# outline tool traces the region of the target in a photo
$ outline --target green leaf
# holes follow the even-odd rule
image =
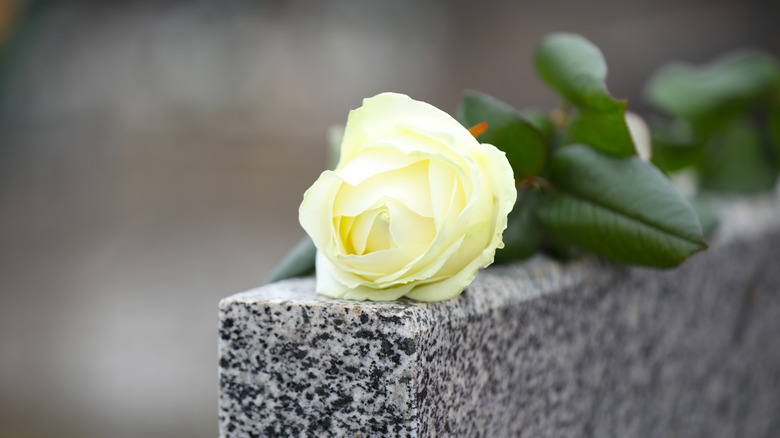
[[[508,217],[508,225],[503,234],[503,240],[505,247],[496,251],[495,262],[500,263],[526,258],[531,256],[537,251],[543,235],[536,213],[539,199],[539,192],[534,188],[525,187],[518,189],[516,204]]]
[[[266,284],[290,278],[308,275],[313,272],[315,268],[316,248],[314,244],[309,236],[305,236],[290,251],[276,266],[269,274],[262,284]]]
[[[539,218],[544,229],[552,236],[619,262],[658,267],[674,267],[693,253],[706,248],[698,218],[686,200],[656,168],[637,157],[615,157],[581,145],[563,147],[551,159],[550,176],[554,189],[547,191],[540,202]]]
[[[679,63],[669,65],[662,68],[650,78],[645,92],[650,102],[662,110],[679,117],[700,122],[707,118],[721,118],[730,113],[738,113],[756,102],[770,98],[780,86],[780,70],[776,61],[768,55],[758,52],[742,52],[729,55],[702,67],[695,67]]]
[[[554,126],[552,122],[548,111],[533,109],[524,109],[519,112],[521,117],[530,123],[540,131],[545,139],[549,138],[554,129]]]
[[[666,143],[660,140],[653,138],[653,153],[651,162],[663,171],[669,173],[678,171],[698,164],[702,158],[702,150],[699,144],[690,144],[692,145],[673,143]]]
[[[469,128],[481,122],[487,122],[488,126],[486,131],[479,137],[479,142],[491,144],[505,152],[508,160],[513,169],[518,180],[527,175],[538,175],[544,168],[546,160],[546,143],[540,131],[530,123],[522,118],[512,107],[486,94],[468,90],[464,95],[461,106],[458,111],[458,119],[465,127]]]
[[[777,177],[777,169],[770,157],[769,151],[763,149],[762,140],[756,127],[746,118],[739,118],[724,126],[713,134],[705,146],[707,151],[701,171],[701,187],[707,190],[722,192],[745,193],[755,193],[773,190]]]
[[[579,35],[564,33],[555,33],[544,38],[539,45],[535,54],[535,62],[537,70],[543,79],[566,98],[570,102],[579,107],[599,109],[610,105],[611,98],[608,93],[604,82],[607,74],[607,67],[601,51],[593,44]]]
[[[630,156],[636,153],[625,119],[626,102],[613,99],[608,92],[605,83],[607,68],[603,55],[597,47],[581,36],[567,33],[555,33],[543,39],[536,51],[535,62],[537,70],[542,78],[568,101],[577,107],[579,115],[572,123],[572,134],[575,141],[583,143],[608,153],[620,156]]]
[[[689,124],[680,118],[670,122],[666,122],[659,119],[650,119],[650,123],[653,151],[651,162],[664,172],[674,172],[697,165],[702,161],[702,140],[694,134]]]
[[[562,241],[548,234],[544,234],[540,247],[540,251],[553,258],[562,261],[568,261],[577,259],[582,257],[584,252],[583,250],[568,243]]]
[[[636,154],[633,142],[625,120],[626,103],[622,101],[612,101],[615,103],[609,109],[596,111],[588,109],[581,109],[578,116],[571,123],[570,127],[573,140],[593,147],[608,153],[619,156],[630,156]]]

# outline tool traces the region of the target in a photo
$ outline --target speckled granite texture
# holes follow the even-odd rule
[[[726,208],[726,220],[714,247],[670,271],[620,268],[594,260],[563,264],[538,257],[524,263],[492,267],[480,273],[461,297],[441,303],[366,303],[332,300],[313,294],[313,279],[290,280],[226,298],[220,304],[219,379],[220,437],[301,436],[410,437],[780,437],[780,213],[776,200],[766,203]]]

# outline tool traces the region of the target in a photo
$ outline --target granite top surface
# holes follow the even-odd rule
[[[564,263],[539,255],[519,264],[494,265],[479,272],[475,279],[460,296],[442,302],[426,303],[405,299],[389,302],[355,301],[329,298],[315,293],[315,281],[313,277],[294,278],[267,285],[225,298],[221,305],[231,302],[262,302],[270,304],[285,304],[297,306],[332,306],[369,311],[373,310],[391,313],[413,313],[419,317],[434,322],[463,318],[518,302],[529,300],[576,285],[596,281],[606,281],[615,270],[615,265],[595,259]]]

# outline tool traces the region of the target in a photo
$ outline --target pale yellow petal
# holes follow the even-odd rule
[[[333,267],[328,261],[321,251],[318,251],[315,259],[316,275],[316,284],[315,289],[317,294],[324,295],[334,298],[342,298],[344,295],[351,287],[343,284],[336,280],[332,273]]]
[[[494,195],[494,200],[496,211],[496,225],[494,228],[494,232],[499,241],[504,230],[507,224],[507,216],[514,206],[517,195],[513,171],[506,158],[505,153],[488,144],[481,144],[483,152],[485,174],[489,177]]]
[[[337,281],[347,287],[356,287],[372,281],[369,277],[372,275],[365,276],[352,267],[345,263],[339,259],[354,257],[362,257],[364,256],[346,255],[338,252],[332,247],[326,247],[326,250],[320,250],[324,259],[327,260],[328,265],[333,267],[329,271],[331,276]],[[378,275],[373,274],[374,278]]]
[[[356,216],[377,203],[382,197],[388,197],[398,200],[418,214],[432,218],[432,208],[429,195],[428,180],[428,160],[422,160],[403,168],[373,176],[356,185],[342,184],[340,191],[336,194],[333,215]]]
[[[351,234],[355,219],[354,217],[336,216],[334,219],[334,230],[336,230],[336,235],[335,239],[337,242],[337,247],[342,254],[355,254],[356,250],[349,237]]]
[[[399,132],[381,137],[379,137],[372,142],[365,145],[365,150],[376,147],[397,149],[400,153],[407,155],[435,159],[445,162],[450,163],[453,169],[457,170],[464,169],[466,165],[464,157],[456,153],[448,144],[417,132],[399,127]]]
[[[403,283],[425,279],[437,272],[453,252],[457,250],[465,233],[456,234],[452,232],[464,202],[459,184],[453,191],[450,213],[437,228],[433,239],[426,249],[414,259],[401,269],[383,277],[377,279],[377,283],[385,287],[392,284]]]
[[[406,297],[420,301],[439,301],[448,299],[458,295],[473,279],[480,267],[485,267],[493,262],[496,248],[502,243],[501,238],[507,223],[507,215],[511,210],[516,199],[516,190],[514,184],[514,175],[503,153],[490,145],[483,145],[485,172],[489,177],[489,181],[495,192],[494,208],[495,208],[494,224],[488,245],[477,257],[458,272],[451,276],[435,282],[417,285]],[[452,266],[458,265],[453,261]],[[447,273],[444,268],[442,274]]]
[[[408,298],[419,301],[428,302],[443,301],[457,296],[473,281],[478,269],[470,270],[464,270],[455,275],[439,281],[415,286],[410,292],[405,295]]]
[[[429,180],[430,194],[434,221],[437,227],[441,227],[452,204],[453,198],[453,192],[460,180],[457,176],[453,168],[448,164],[439,160],[431,159],[429,165]]]
[[[390,221],[391,219],[387,207],[379,208],[379,213],[375,216],[370,230],[366,240],[366,244],[364,254],[396,248],[397,246],[393,240],[390,230]]]
[[[365,286],[360,286],[350,289],[344,294],[343,298],[353,300],[389,301],[397,300],[407,294],[412,289],[412,285],[404,285],[386,289],[376,289]]]
[[[352,286],[347,286],[341,283],[332,275],[335,268],[322,253],[318,252],[316,259],[316,268],[317,272],[316,283],[316,292],[321,295],[337,298],[356,300],[389,301],[395,300],[406,294],[412,287],[412,285],[407,285],[386,289],[379,289],[373,288],[360,284]]]
[[[372,176],[409,166],[422,158],[405,154],[394,148],[384,147],[367,147],[360,154],[355,156],[352,160],[344,164],[337,172],[342,179],[347,183],[354,186]]]
[[[459,136],[468,135],[468,131],[447,113],[427,103],[414,100],[405,95],[396,93],[382,93],[371,98],[364,99],[362,107],[350,112],[346,126],[341,151],[341,161],[338,167],[352,159],[365,144],[377,139],[397,132],[397,126],[407,124],[426,127],[428,129],[441,132],[452,132]]]
[[[400,271],[412,260],[419,256],[427,247],[426,245],[410,245],[386,250],[378,251],[361,255],[337,255],[333,260],[336,264],[365,279],[373,281],[383,277]],[[377,284],[377,288],[383,285]]]
[[[316,182],[304,193],[304,197],[299,209],[299,222],[304,229],[311,237],[316,246],[321,249],[332,241],[335,233],[333,219],[333,207],[335,198],[343,183],[337,175],[331,171],[324,171]]]
[[[461,212],[465,205],[465,201],[462,186],[456,174],[455,184],[450,195],[449,209],[439,223],[435,225],[435,233],[431,242],[424,252],[419,253],[417,257],[401,269],[386,276],[377,279],[377,283],[383,286],[420,280],[426,278],[437,271],[446,260],[451,252],[457,250],[457,245],[452,244],[463,237],[463,232],[459,235],[452,232],[454,225],[458,219]]]
[[[381,287],[388,287],[395,284],[403,284],[427,279],[436,274],[452,255],[456,253],[459,249],[465,236],[461,236],[453,241],[442,239],[431,246],[423,249],[415,260],[402,268],[383,277],[377,278],[374,282]],[[436,254],[436,257],[431,257],[432,252]],[[428,263],[420,263],[424,259]]]
[[[392,236],[392,241],[399,246],[428,245],[432,242],[436,232],[435,227],[435,223],[432,218],[419,215],[401,203],[395,200],[391,200],[387,203],[389,222],[389,230]]]
[[[399,123],[398,128],[401,132],[414,135],[414,139],[424,144],[438,145],[444,155],[449,159],[457,163],[462,167],[465,166],[465,161],[469,159],[474,152],[479,147],[479,143],[467,129],[461,126],[457,130],[451,131],[444,131],[438,130],[430,126],[421,125],[415,122],[410,123]]]
[[[354,222],[350,231],[347,235],[343,236],[345,248],[352,248],[353,252],[347,252],[347,254],[355,254],[360,255],[365,252],[369,234],[374,224],[376,217],[380,214],[381,210],[380,208],[374,208],[365,211],[354,218]]]
[[[448,229],[455,235],[463,235],[473,224],[493,219],[497,211],[494,205],[494,195],[492,190],[491,177],[482,170],[478,169],[473,169],[475,175],[472,178],[472,195],[460,212],[453,226]]]
[[[454,275],[459,272],[472,262],[477,259],[480,255],[490,244],[493,237],[491,233],[493,226],[493,222],[487,221],[473,224],[466,233],[458,251],[450,257],[442,267],[433,276],[437,277]]]

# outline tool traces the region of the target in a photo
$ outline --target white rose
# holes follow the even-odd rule
[[[306,192],[299,210],[299,221],[317,246],[316,271],[318,293],[336,298],[383,301],[397,299],[404,296],[421,301],[439,301],[457,296],[474,278],[478,269],[493,262],[495,249],[503,247],[502,234],[516,198],[513,172],[503,152],[488,144],[480,144],[470,133],[448,114],[426,103],[396,93],[384,93],[364,100],[362,107],[350,112],[341,146],[341,157],[335,171],[325,171]]]

